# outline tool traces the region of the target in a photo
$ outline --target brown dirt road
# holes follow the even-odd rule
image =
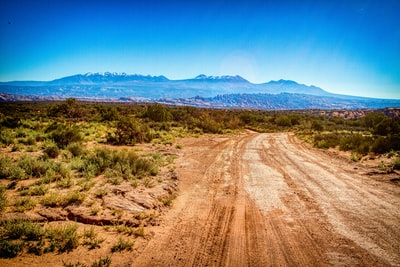
[[[400,266],[400,186],[388,182],[380,181],[366,174],[369,170],[359,165],[311,148],[303,144],[292,135],[287,133],[269,134],[246,133],[240,136],[225,136],[184,140],[183,156],[178,162],[178,172],[180,179],[180,192],[172,208],[163,218],[162,226],[155,230],[155,235],[135,260],[132,266]]]

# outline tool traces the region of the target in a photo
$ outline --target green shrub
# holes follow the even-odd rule
[[[11,164],[11,158],[8,156],[1,156],[0,159],[0,178],[8,178],[10,174],[9,173],[9,168]]]
[[[50,126],[47,131],[51,132],[50,136],[57,145],[60,148],[64,148],[68,146],[69,144],[77,142],[81,142],[83,139],[81,134],[78,128],[77,127],[73,127],[63,124],[56,124],[56,126]]]
[[[0,143],[6,146],[13,144],[15,139],[12,133],[8,131],[2,130],[0,132]]]
[[[316,131],[323,131],[324,129],[324,127],[321,122],[314,120],[312,122],[311,128]]]
[[[18,240],[1,240],[0,243],[0,258],[13,258],[20,254],[23,249],[25,244],[24,241]]]
[[[85,153],[85,149],[82,144],[83,143],[73,142],[75,143],[70,143],[66,148],[74,157],[78,157],[84,155]]]
[[[332,147],[333,148],[339,145],[340,141],[340,135],[336,133],[331,133],[329,134],[316,134],[314,137],[314,146],[318,148],[322,148],[327,149]]]
[[[144,118],[148,118],[155,122],[164,122],[172,120],[173,117],[169,110],[162,105],[158,103],[154,104],[152,104],[147,106],[145,111],[143,115]]]
[[[63,226],[58,226],[51,228],[46,231],[46,236],[50,239],[53,244],[54,248],[55,249],[59,252],[67,252],[71,251],[79,246],[79,238],[80,238],[77,232],[77,225],[68,224]]]
[[[275,122],[278,126],[287,127],[288,127],[292,125],[291,119],[288,116],[284,115],[280,115],[282,116],[278,116],[275,120]]]
[[[103,148],[99,148],[85,158],[84,163],[79,170],[87,177],[93,177],[101,174],[107,172],[107,177],[121,177],[125,179],[129,179],[135,176],[157,175],[159,166],[154,159],[141,157],[132,151],[128,151],[124,150],[120,151],[116,151]]]
[[[56,186],[59,188],[69,188],[74,185],[74,183],[72,179],[70,178],[72,177],[66,177],[68,178],[63,178],[59,180],[56,182]]]
[[[2,127],[13,129],[15,129],[19,127],[21,123],[21,119],[20,118],[16,118],[8,116],[1,120],[0,125]]]
[[[28,176],[35,177],[39,178],[45,175],[47,170],[51,168],[54,168],[54,162],[49,162],[49,161],[31,157],[26,155],[25,155],[20,158],[18,162],[18,166],[23,169]]]
[[[153,138],[150,130],[148,126],[140,123],[134,118],[123,117],[117,122],[115,134],[109,134],[107,137],[107,143],[113,143],[117,145],[133,145],[137,143],[150,142]]]
[[[50,144],[44,149],[44,153],[50,158],[57,158],[60,152],[59,148],[58,147],[56,144]]]
[[[390,151],[391,149],[391,144],[389,138],[382,136],[380,136],[376,138],[371,147],[371,151],[378,154],[382,154]]]
[[[3,221],[1,225],[4,229],[5,233],[4,234],[7,238],[8,239],[16,240],[17,239],[23,239],[28,241],[32,241],[39,240],[43,237],[44,233],[44,232],[40,224],[27,220],[10,220],[8,221]]]
[[[27,178],[25,171],[21,167],[13,165],[8,169],[9,173],[9,178],[11,179],[18,180],[22,180]]]
[[[114,107],[109,107],[101,105],[100,105],[96,107],[100,113],[101,120],[102,122],[109,121],[115,121],[119,119],[119,115],[118,110]]]

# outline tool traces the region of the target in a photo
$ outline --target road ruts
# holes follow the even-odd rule
[[[360,166],[357,170],[346,162],[302,145],[291,133],[259,134],[250,132],[243,135],[202,138],[184,144],[183,155],[179,160],[180,194],[175,200],[172,209],[162,218],[162,226],[156,228],[154,236],[132,264],[132,266],[400,266],[400,190],[398,186],[373,180],[364,174]]]

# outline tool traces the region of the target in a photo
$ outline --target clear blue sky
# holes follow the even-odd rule
[[[49,80],[80,73],[105,71],[157,75],[164,75],[171,79],[191,78],[199,74],[216,75],[240,75],[252,82],[259,83],[282,79],[288,79],[309,85],[315,85],[331,92],[385,98],[400,98],[400,0],[361,0],[269,1],[237,0],[225,1],[219,0],[187,1],[165,0],[129,1],[111,0],[107,1],[75,0],[0,0],[0,81],[23,80]]]

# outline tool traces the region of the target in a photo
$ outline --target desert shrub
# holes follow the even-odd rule
[[[21,167],[13,165],[11,165],[8,170],[9,174],[9,178],[15,180],[22,180],[27,178],[25,171]]]
[[[280,115],[282,116],[278,116],[275,120],[275,122],[278,126],[287,127],[288,127],[292,125],[291,119],[288,116],[284,115]]]
[[[400,157],[396,157],[393,161],[393,169],[398,170],[400,170]]]
[[[54,105],[49,107],[47,111],[47,115],[51,117],[56,117],[75,118],[84,118],[88,116],[89,115],[89,111],[85,106],[81,104],[74,98],[69,98],[62,102],[62,103]]]
[[[390,139],[386,137],[382,136],[378,136],[373,143],[371,147],[371,151],[378,154],[382,154],[390,151],[391,150],[391,146]]]
[[[148,118],[151,120],[155,122],[163,122],[170,121],[173,117],[169,110],[162,105],[158,103],[150,105],[149,104],[146,108],[145,113],[144,111],[143,116],[144,118]]]
[[[223,128],[224,128],[222,123],[215,120],[207,116],[204,116],[201,118],[195,123],[196,127],[200,128],[204,133],[210,133],[219,134],[223,132]]]
[[[49,158],[53,158],[53,159],[58,157],[60,151],[57,145],[53,143],[48,144],[45,148],[44,151],[44,152]]]
[[[45,175],[47,170],[55,167],[56,163],[48,161],[24,155],[20,158],[18,162],[18,166],[23,169],[28,176],[35,177],[41,177]]]
[[[314,136],[314,146],[318,148],[322,148],[327,149],[333,147],[333,148],[339,145],[340,141],[340,135],[336,133],[331,133],[329,134],[318,134]]]
[[[56,182],[56,186],[59,188],[69,188],[74,185],[74,183],[72,179],[70,178],[72,177],[66,177],[61,179]]]
[[[373,129],[380,123],[387,118],[383,113],[376,112],[372,112],[367,114],[361,119],[363,125],[368,129]]]
[[[46,230],[46,235],[50,240],[50,241],[53,245],[53,249],[58,251],[59,252],[67,252],[71,251],[79,246],[79,238],[80,238],[77,232],[77,225],[69,224],[62,226],[57,226]]]
[[[123,117],[117,122],[115,134],[108,134],[107,139],[107,143],[112,143],[118,145],[133,145],[137,143],[150,142],[153,138],[153,137],[149,128],[147,125],[139,123],[136,119],[127,117]]]
[[[7,200],[6,194],[5,194],[6,192],[6,188],[0,185],[0,212],[4,210],[7,205],[8,201]]]
[[[21,123],[21,119],[19,118],[17,118],[8,116],[4,118],[3,118],[0,123],[0,126],[3,127],[7,128],[14,129],[19,127]]]
[[[35,137],[31,136],[30,137],[24,138],[19,140],[19,143],[26,145],[31,145],[31,146],[36,144],[36,140]]]
[[[54,192],[51,193],[43,197],[41,201],[42,205],[50,207],[60,207],[58,206],[65,207],[74,204],[78,204],[82,203],[85,199],[87,195],[79,191],[70,191],[65,195],[61,195]]]
[[[126,250],[131,251],[134,244],[135,243],[131,242],[125,240],[121,238],[120,237],[116,244],[111,247],[111,252],[120,252]]]
[[[356,150],[362,142],[363,137],[362,136],[361,134],[352,134],[350,135],[346,135],[341,138],[340,143],[339,145],[341,150],[346,151],[352,150]]]
[[[25,240],[30,241],[38,240],[42,238],[44,234],[44,232],[40,224],[27,220],[23,220],[19,219],[17,220],[12,220],[2,221],[1,225],[4,231],[4,235],[8,240],[10,239],[12,240],[21,239]]]
[[[128,151],[124,150],[120,151],[115,151],[103,148],[99,148],[92,153],[87,155],[84,159],[84,163],[79,170],[85,175],[89,172],[91,176],[96,176],[106,172],[107,170],[107,176],[112,177],[122,177],[126,179],[136,176],[157,175],[159,166],[154,158],[141,157],[132,151]]]
[[[0,159],[0,178],[8,178],[9,176],[9,167],[11,163],[11,158],[8,156],[1,156]]]
[[[114,107],[112,107],[101,105],[97,105],[96,108],[100,115],[100,119],[102,122],[109,121],[115,121],[119,119],[119,114],[118,110]]]
[[[83,139],[78,128],[76,127],[72,127],[62,124],[57,124],[56,129],[52,130],[50,135],[59,148],[63,148],[67,147],[70,143],[79,142],[81,142]]]
[[[324,130],[324,126],[323,125],[320,121],[316,120],[313,120],[311,126],[312,129],[316,131],[322,131]]]
[[[41,184],[39,185],[35,185],[27,187],[22,187],[18,190],[20,190],[20,195],[23,196],[43,196],[48,192],[49,188],[50,187],[45,185],[45,184]]]
[[[20,240],[1,240],[0,243],[0,258],[13,258],[20,254],[23,249],[25,244],[24,241]]]
[[[14,136],[11,132],[7,131],[6,131],[2,129],[0,132],[0,143],[6,146],[13,144],[14,144]]]
[[[81,143],[75,142],[74,143],[70,143],[66,148],[74,157],[78,157],[84,155],[85,153],[85,149]]]

